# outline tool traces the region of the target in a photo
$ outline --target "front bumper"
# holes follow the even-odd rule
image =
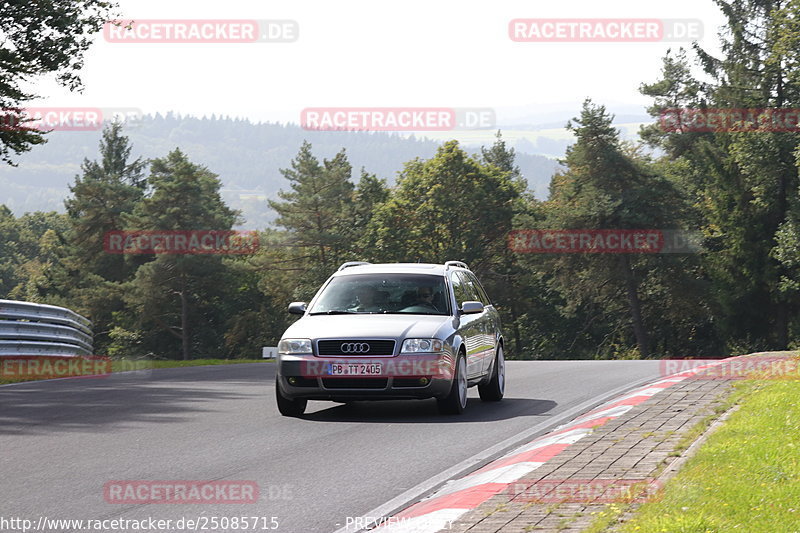
[[[285,397],[294,399],[331,400],[363,400],[378,399],[441,398],[446,396],[451,388],[453,376],[453,361],[448,353],[399,355],[391,357],[319,357],[312,355],[278,355],[277,384]],[[375,364],[380,364],[380,373],[368,375],[356,375],[340,376],[331,374],[331,364],[355,365],[359,369]]]

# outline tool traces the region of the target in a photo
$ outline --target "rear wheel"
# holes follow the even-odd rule
[[[437,399],[438,407],[441,414],[460,414],[464,411],[467,401],[467,391],[468,385],[467,380],[465,356],[463,354],[459,354],[456,364],[452,385],[449,394],[445,398]]]
[[[499,346],[497,351],[492,374],[490,378],[487,382],[478,385],[479,393],[481,400],[489,402],[498,401],[502,400],[504,395],[505,377],[505,366],[502,346]]]
[[[307,404],[307,399],[291,399],[284,396],[281,392],[277,379],[276,378],[275,386],[276,396],[276,400],[279,412],[284,416],[291,417],[300,417],[305,411]]]

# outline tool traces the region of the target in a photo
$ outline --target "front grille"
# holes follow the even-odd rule
[[[318,341],[318,355],[323,356],[390,356],[394,354],[395,341],[391,340],[369,340],[344,339],[340,340],[322,340]],[[346,345],[352,350],[348,351],[342,349],[342,344]],[[362,352],[363,345],[368,345],[369,349]],[[356,349],[351,348],[356,347]]]
[[[324,388],[331,389],[385,389],[388,382],[388,378],[323,378],[322,380]]]

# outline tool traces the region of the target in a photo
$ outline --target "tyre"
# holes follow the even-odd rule
[[[437,399],[438,409],[441,414],[460,414],[464,411],[467,401],[467,391],[468,385],[467,380],[465,356],[462,352],[458,357],[451,389],[446,397],[441,399]]]
[[[478,389],[481,400],[487,402],[494,402],[502,400],[504,395],[505,379],[505,366],[502,346],[499,346],[496,354],[491,377],[486,383],[482,383],[478,385]]]
[[[281,392],[277,378],[275,384],[276,400],[278,409],[281,415],[289,417],[299,417],[303,415],[307,405],[307,399],[291,399],[284,396]]]

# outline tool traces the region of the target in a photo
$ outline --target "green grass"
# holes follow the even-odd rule
[[[646,503],[618,530],[624,532],[714,533],[734,531],[770,533],[800,531],[800,381],[776,381],[767,383],[763,382],[742,384],[749,393],[740,403],[740,407],[721,427],[716,430],[674,478],[667,483],[659,497]]]
[[[178,360],[138,360],[116,359],[112,361],[111,372],[140,371],[144,370],[170,368],[235,364],[250,363],[260,363],[270,361],[274,361],[274,359],[208,359]],[[39,376],[11,377],[0,374],[0,384],[7,384],[48,379],[48,376]]]
[[[593,522],[584,530],[584,533],[601,533],[607,530],[611,526],[617,522],[620,516],[624,513],[625,507],[618,504],[608,504],[604,510],[590,513],[596,517]]]

